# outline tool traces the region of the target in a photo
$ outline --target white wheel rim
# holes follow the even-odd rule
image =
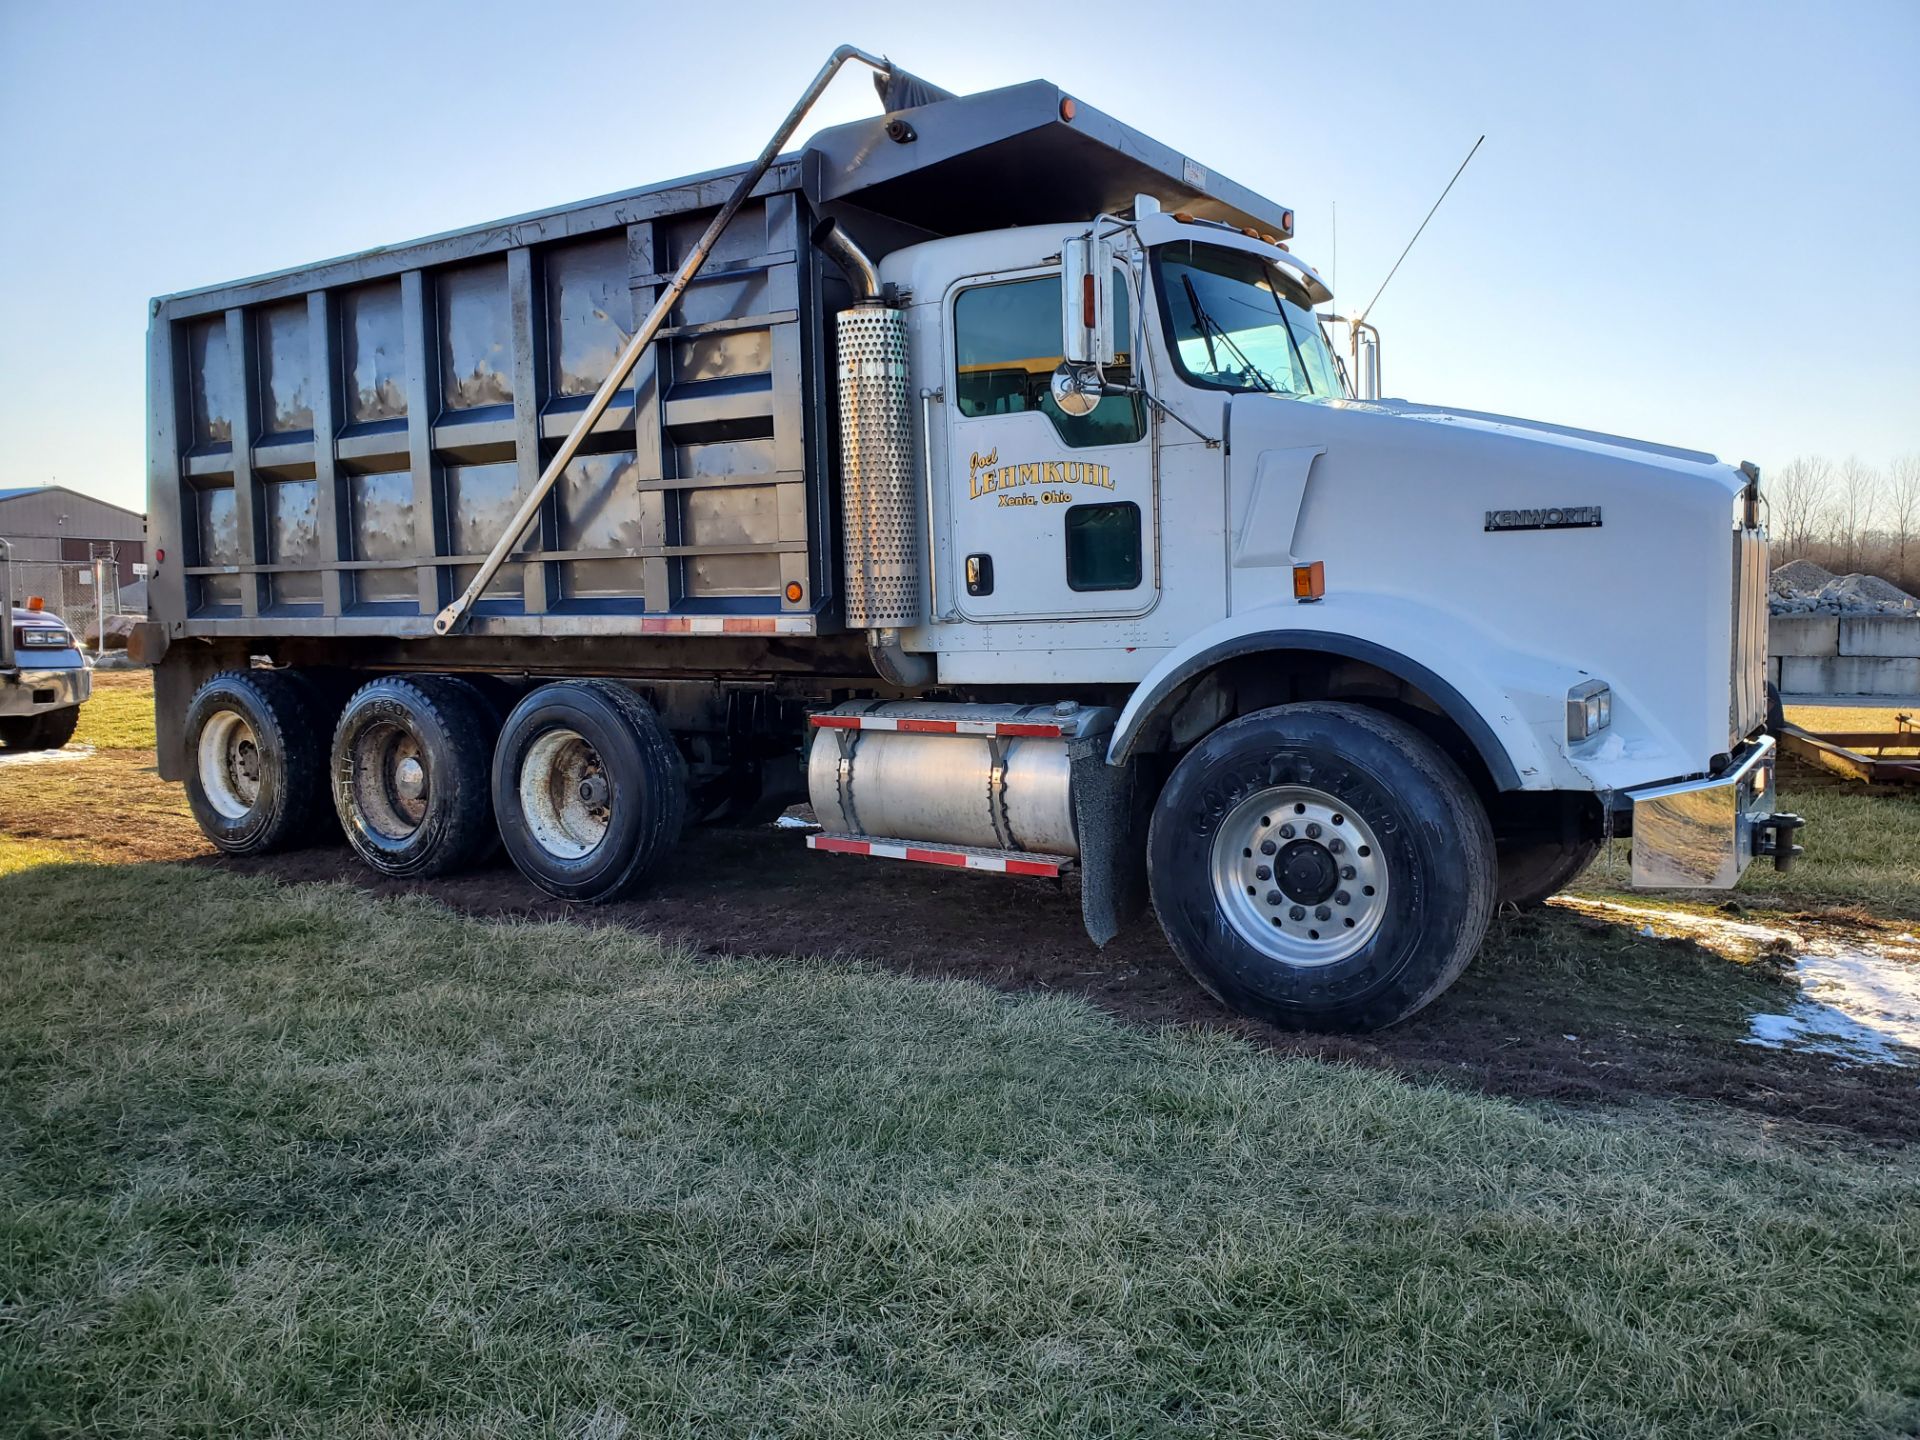
[[[197,750],[197,771],[203,792],[216,811],[227,820],[244,819],[259,799],[261,764],[257,738],[248,721],[236,711],[220,710],[210,717],[201,730]]]
[[[1211,879],[1218,908],[1241,939],[1266,955],[1293,965],[1324,966],[1350,957],[1372,940],[1384,917],[1389,891],[1386,865],[1375,833],[1336,797],[1309,787],[1290,785],[1259,791],[1233,808],[1216,832],[1211,855]]]
[[[559,859],[574,860],[588,855],[605,839],[610,823],[611,788],[596,750],[576,731],[558,727],[540,735],[529,748],[521,764],[518,788],[521,811],[533,839],[545,852]]]

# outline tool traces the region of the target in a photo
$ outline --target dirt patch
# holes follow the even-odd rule
[[[179,860],[214,854],[191,817],[182,787],[159,779],[152,749],[102,749],[85,756],[74,750],[54,752],[72,758],[58,763],[0,766],[0,834],[23,840],[59,842],[72,847],[86,858],[115,863]]]
[[[1914,1071],[1852,1065],[1745,1044],[1753,1014],[1778,1008],[1794,991],[1784,955],[1735,960],[1688,938],[1650,938],[1631,920],[1602,919],[1563,908],[1497,918],[1481,954],[1456,987],[1422,1014],[1389,1032],[1359,1037],[1287,1034],[1234,1016],[1197,988],[1147,915],[1102,952],[1086,941],[1071,884],[944,871],[892,862],[813,854],[796,830],[711,828],[693,832],[645,898],[595,911],[566,906],[533,890],[501,856],[477,872],[436,882],[392,883],[373,877],[342,844],[255,861],[218,860],[193,824],[180,787],[159,780],[149,751],[103,750],[86,761],[0,775],[0,834],[68,844],[87,858],[113,862],[186,860],[296,881],[342,881],[379,894],[425,893],[465,913],[496,918],[559,918],[647,930],[713,954],[839,956],[867,961],[908,976],[965,978],[1007,990],[1075,993],[1128,1022],[1221,1028],[1275,1052],[1370,1065],[1504,1095],[1589,1103],[1652,1097],[1708,1100],[1783,1119],[1837,1126],[1877,1139],[1920,1139],[1920,1082]],[[1797,930],[1821,925],[1820,917],[1798,916]]]
[[[1403,1026],[1369,1036],[1294,1035],[1237,1017],[1197,988],[1147,915],[1103,951],[1086,941],[1071,884],[990,876],[809,852],[796,832],[769,829],[694,831],[646,898],[594,911],[553,902],[530,888],[502,858],[475,874],[424,884],[377,882],[343,849],[301,852],[246,866],[285,879],[347,881],[384,893],[426,893],[466,913],[502,918],[561,918],[647,930],[717,955],[841,955],[916,977],[968,979],[1008,990],[1077,994],[1126,1021],[1225,1029],[1271,1051],[1381,1067],[1509,1096],[1587,1103],[1659,1097],[1712,1101],[1785,1119],[1842,1127],[1877,1139],[1920,1139],[1920,1083],[1914,1072],[1847,1065],[1746,1045],[1750,1017],[1793,993],[1782,956],[1737,961],[1686,938],[1650,939],[1629,923],[1596,919],[1562,908],[1498,918],[1478,959],[1449,993]]]

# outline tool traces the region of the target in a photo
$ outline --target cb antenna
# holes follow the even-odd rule
[[[1438,209],[1485,139],[1484,133],[1473,145],[1411,238],[1385,279],[1356,322],[1356,326],[1363,324],[1386,287]]]

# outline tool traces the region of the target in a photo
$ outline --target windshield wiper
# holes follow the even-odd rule
[[[1264,372],[1254,365],[1228,333],[1213,319],[1200,300],[1190,274],[1183,272],[1181,276],[1196,322],[1200,326],[1201,336],[1207,347],[1209,363],[1215,374],[1220,374],[1214,342],[1216,335],[1243,367],[1243,377],[1257,382],[1260,388],[1269,393],[1276,393],[1278,388]]]

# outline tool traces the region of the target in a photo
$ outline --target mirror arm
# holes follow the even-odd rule
[[[1221,449],[1221,439],[1209,436],[1186,420],[1147,389],[1144,384],[1137,383],[1129,386],[1111,386],[1103,393],[1115,395],[1137,395],[1151,405],[1162,415],[1173,420],[1203,442],[1210,449]]]

